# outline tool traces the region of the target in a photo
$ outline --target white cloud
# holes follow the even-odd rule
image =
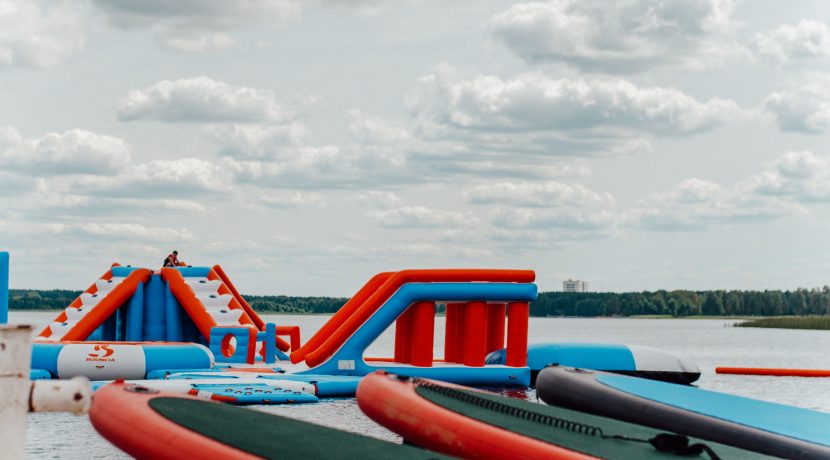
[[[584,177],[590,175],[590,170],[587,166],[578,164],[553,164],[547,159],[538,160],[530,155],[520,161],[516,161],[516,157],[508,155],[466,155],[459,153],[443,156],[419,156],[415,158],[434,174],[440,176],[475,176],[493,178],[501,180],[506,178],[535,179],[546,179],[564,177]]]
[[[339,188],[370,187],[375,184],[397,184],[418,179],[406,167],[406,155],[398,151],[375,148],[368,146],[363,148],[327,145],[279,149],[266,161],[249,161],[227,158],[227,163],[239,182],[286,188]]]
[[[307,144],[311,137],[310,131],[303,124],[295,122],[283,125],[218,125],[207,128],[207,132],[220,147],[220,154],[243,159],[265,159],[278,156],[280,150],[286,147],[294,147]]]
[[[476,204],[501,204],[526,207],[548,207],[587,206],[613,203],[614,199],[609,193],[601,194],[590,190],[583,186],[574,184],[567,184],[556,181],[550,181],[538,183],[528,182],[512,182],[502,181],[496,183],[481,185],[472,188],[465,193],[471,203]]]
[[[162,29],[157,36],[157,41],[164,46],[182,51],[195,52],[209,50],[218,50],[231,47],[234,43],[234,39],[226,33],[220,32],[215,33],[207,31],[202,31],[167,29]]]
[[[546,2],[519,3],[492,17],[487,25],[488,30],[519,56],[531,62],[548,61],[562,61],[584,69],[617,72],[631,72],[661,66],[701,67],[722,56],[730,45],[732,0],[675,0],[668,2],[657,0],[630,0],[611,2],[600,0],[553,0]]]
[[[670,192],[655,194],[643,199],[631,210],[627,212],[624,218],[627,223],[635,227],[661,231],[698,231],[707,229],[713,226],[723,226],[764,221],[769,220],[794,211],[794,207],[780,201],[757,196],[742,183],[731,188],[712,182],[694,178],[680,182]]]
[[[763,33],[758,33],[752,43],[752,47],[757,55],[776,64],[782,64],[803,61],[816,58],[822,58],[830,56],[830,28],[824,23],[812,20],[803,20],[794,25],[784,24],[770,31]]]
[[[118,116],[123,121],[148,120],[172,122],[284,122],[293,118],[294,114],[277,102],[274,92],[270,90],[234,86],[203,76],[184,79],[161,81],[141,90],[133,90],[119,103]]]
[[[95,0],[96,4],[112,24],[122,29],[151,28],[156,29],[158,42],[168,47],[185,51],[196,51],[228,47],[234,40],[226,33],[237,28],[253,25],[270,25],[283,22],[299,14],[301,2],[297,0],[184,0],[178,1],[156,0]]]
[[[820,155],[805,151],[801,152],[787,152],[774,162],[766,166],[762,172],[729,186],[697,178],[687,179],[677,184],[668,192],[653,194],[639,201],[620,218],[624,226],[659,231],[702,231],[715,227],[757,223],[791,215],[809,213],[808,205],[818,203],[830,203],[830,155]]]
[[[44,223],[26,222],[24,223],[7,223],[4,231],[12,235],[16,235],[27,238],[34,238],[43,242],[45,238],[64,237],[88,239],[86,238],[93,237],[99,242],[128,240],[134,242],[168,242],[173,243],[185,241],[192,241],[194,237],[190,230],[156,226],[147,226],[136,223],[96,222],[74,223]]]
[[[39,179],[17,173],[2,171],[0,171],[0,192],[2,195],[7,197],[13,195],[25,194],[35,190],[43,186],[42,179]]]
[[[503,209],[494,217],[493,222],[497,227],[528,229],[559,229],[592,232],[603,232],[610,231],[616,224],[616,216],[609,211],[582,210],[575,208],[555,208],[547,209],[517,208],[515,209]]]
[[[374,208],[380,208],[387,209],[399,205],[401,201],[400,197],[393,192],[385,191],[368,191],[357,196],[358,201]]]
[[[194,239],[193,234],[187,229],[176,229],[164,227],[148,227],[140,224],[130,223],[82,223],[80,224],[58,224],[55,230],[59,233],[75,233],[88,236],[97,237],[105,237],[111,239],[137,239],[141,241],[176,242],[189,241]]]
[[[508,79],[487,75],[480,75],[468,80],[456,81],[440,72],[421,78],[423,93],[410,99],[410,103],[417,117],[429,125],[428,131],[446,135],[448,129],[463,130],[469,133],[505,132],[510,133],[567,133],[592,129],[603,129],[608,134],[620,134],[640,132],[662,135],[686,135],[711,130],[741,113],[734,101],[715,98],[702,103],[674,88],[654,87],[639,87],[626,80],[607,78],[552,78],[539,73],[522,74]]]
[[[748,183],[747,188],[758,195],[782,198],[799,203],[810,203],[817,202],[830,203],[830,155],[820,155],[807,151],[800,152],[788,152],[770,166],[762,173],[752,178]]]
[[[424,206],[405,206],[398,208],[373,210],[368,212],[367,216],[377,224],[384,227],[411,228],[422,228],[453,227],[466,226],[472,222],[472,218],[464,213],[432,209]]]
[[[408,137],[408,133],[406,129],[393,122],[379,118],[370,116],[358,110],[351,110],[348,112],[349,118],[349,131],[358,142],[373,144],[380,144],[404,140]]]
[[[149,213],[156,216],[163,213],[180,216],[184,213],[195,214],[203,214],[208,210],[205,206],[193,200],[175,199],[148,199],[143,197],[127,198],[112,198],[104,196],[96,196],[80,195],[69,192],[58,193],[54,192],[37,196],[34,201],[30,200],[21,202],[17,207],[28,217],[36,217],[52,219],[64,219],[98,217],[115,215],[137,219]]]
[[[286,192],[282,193],[273,193],[262,196],[258,199],[256,203],[264,207],[276,209],[301,208],[321,208],[326,206],[326,201],[324,196],[320,193],[306,192]]]
[[[819,133],[827,131],[830,126],[830,75],[824,74],[812,75],[789,90],[772,93],[766,97],[763,103],[765,109],[774,115],[781,130],[809,133]]]
[[[366,16],[374,16],[380,13],[384,0],[321,0],[321,3],[325,5],[349,7],[354,9],[359,13]]]
[[[48,133],[37,139],[24,139],[18,131],[11,127],[0,127],[0,165],[7,169],[36,176],[83,174],[103,175],[115,173],[124,169],[130,163],[130,156],[126,145],[121,139],[78,129],[71,130],[61,133]]]
[[[397,258],[402,256],[417,257],[423,258],[428,256],[430,261],[434,261],[436,257],[445,258],[490,259],[494,256],[495,252],[488,248],[474,248],[461,245],[455,245],[428,243],[396,243],[387,245],[371,246],[344,246],[340,245],[323,248],[323,252],[330,256],[351,257],[351,258],[376,260],[380,258],[392,259],[397,262]]]
[[[76,186],[79,192],[95,195],[104,195],[116,197],[178,197],[203,193],[229,192],[232,176],[224,167],[212,162],[195,158],[183,158],[174,160],[155,160],[134,166],[129,171],[117,176],[99,179],[88,179],[78,182]]]
[[[11,0],[0,0],[0,69],[11,67],[46,68],[53,67],[64,62],[83,48],[85,37],[85,5],[69,1]]]

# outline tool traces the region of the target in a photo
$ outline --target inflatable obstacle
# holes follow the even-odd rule
[[[305,362],[310,368],[307,373],[338,375],[365,375],[381,368],[405,375],[413,375],[475,385],[530,385],[530,372],[526,365],[527,353],[527,326],[530,301],[536,300],[535,272],[527,270],[446,269],[442,270],[407,270],[376,275],[319,330],[307,343],[290,354],[293,363]],[[436,359],[433,355],[435,314],[438,300],[445,304],[447,313],[447,327],[444,359]],[[365,350],[385,330],[395,324],[395,351],[392,357],[364,357]],[[505,347],[510,358],[504,365],[485,365],[486,353]]]
[[[639,459],[658,458],[724,458],[757,458],[762,456],[723,445],[561,408],[551,407],[496,395],[455,385],[423,379],[415,379],[378,372],[365,377],[358,387],[357,398],[360,409],[373,420],[400,435],[409,443],[460,458],[586,459],[591,458]]]
[[[220,266],[164,268],[158,271],[114,264],[111,268],[89,287],[40,332],[33,347],[32,369],[55,378],[65,378],[80,375],[95,380],[121,378],[140,379],[157,370],[213,368],[214,362],[254,364],[258,362],[272,364],[294,345],[299,348],[299,329],[294,326],[278,326],[265,323],[241,296]],[[280,339],[280,335],[290,336],[292,344]]]
[[[830,458],[830,414],[679,385],[599,372],[569,368],[549,367],[540,372],[537,379],[537,395],[547,403],[696,437],[776,457],[807,459]]]
[[[393,458],[410,459],[443,458],[438,454],[411,447],[391,443],[258,411],[249,410],[138,386],[117,382],[103,387],[96,392],[89,415],[93,425],[100,434],[124,452],[137,458],[178,459],[185,453],[203,458],[242,459],[269,458],[327,458],[340,459],[359,458],[368,460]]]

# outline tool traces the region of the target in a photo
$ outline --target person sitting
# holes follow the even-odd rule
[[[175,249],[172,253],[167,256],[163,263],[163,267],[175,267],[180,265],[180,264],[178,260],[178,253]]]

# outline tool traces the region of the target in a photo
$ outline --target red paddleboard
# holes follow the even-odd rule
[[[401,445],[254,410],[245,409],[222,403],[159,391],[140,386],[116,382],[100,389],[95,393],[89,417],[96,430],[123,451],[139,459],[203,459],[318,458],[374,460],[401,459],[428,459],[445,458],[438,454],[410,446]]]
[[[543,459],[569,459],[580,460],[596,458],[538,440],[517,434],[459,414],[435,404],[421,397],[416,391],[416,383],[422,380],[404,379],[380,371],[364,377],[357,389],[358,405],[364,413],[378,423],[399,434],[409,442],[422,447],[462,458],[506,458]],[[442,386],[458,388],[464,387],[441,383]]]

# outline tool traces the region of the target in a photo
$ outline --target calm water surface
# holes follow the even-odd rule
[[[734,320],[685,320],[532,318],[529,327],[529,343],[554,342],[599,342],[649,346],[669,351],[688,358],[697,363],[703,374],[697,385],[703,388],[830,412],[830,379],[715,375],[715,366],[781,367],[830,369],[830,333],[824,331],[742,328],[733,328]],[[112,446],[95,432],[86,416],[74,416],[66,414],[30,414],[27,436],[27,451],[29,458],[103,459],[128,457]],[[316,404],[285,406],[258,406],[257,409],[397,442],[401,439],[363,416],[353,399],[328,399]],[[264,315],[264,319],[279,324],[300,326],[303,340],[308,339],[330,316]],[[54,317],[55,313],[29,312],[12,312],[10,320],[15,323],[27,323],[41,328]],[[391,356],[394,343],[393,332],[389,329],[368,350],[368,356]],[[443,354],[444,318],[437,318],[436,323],[436,357]],[[535,393],[531,391],[510,391],[508,395],[535,401]]]

